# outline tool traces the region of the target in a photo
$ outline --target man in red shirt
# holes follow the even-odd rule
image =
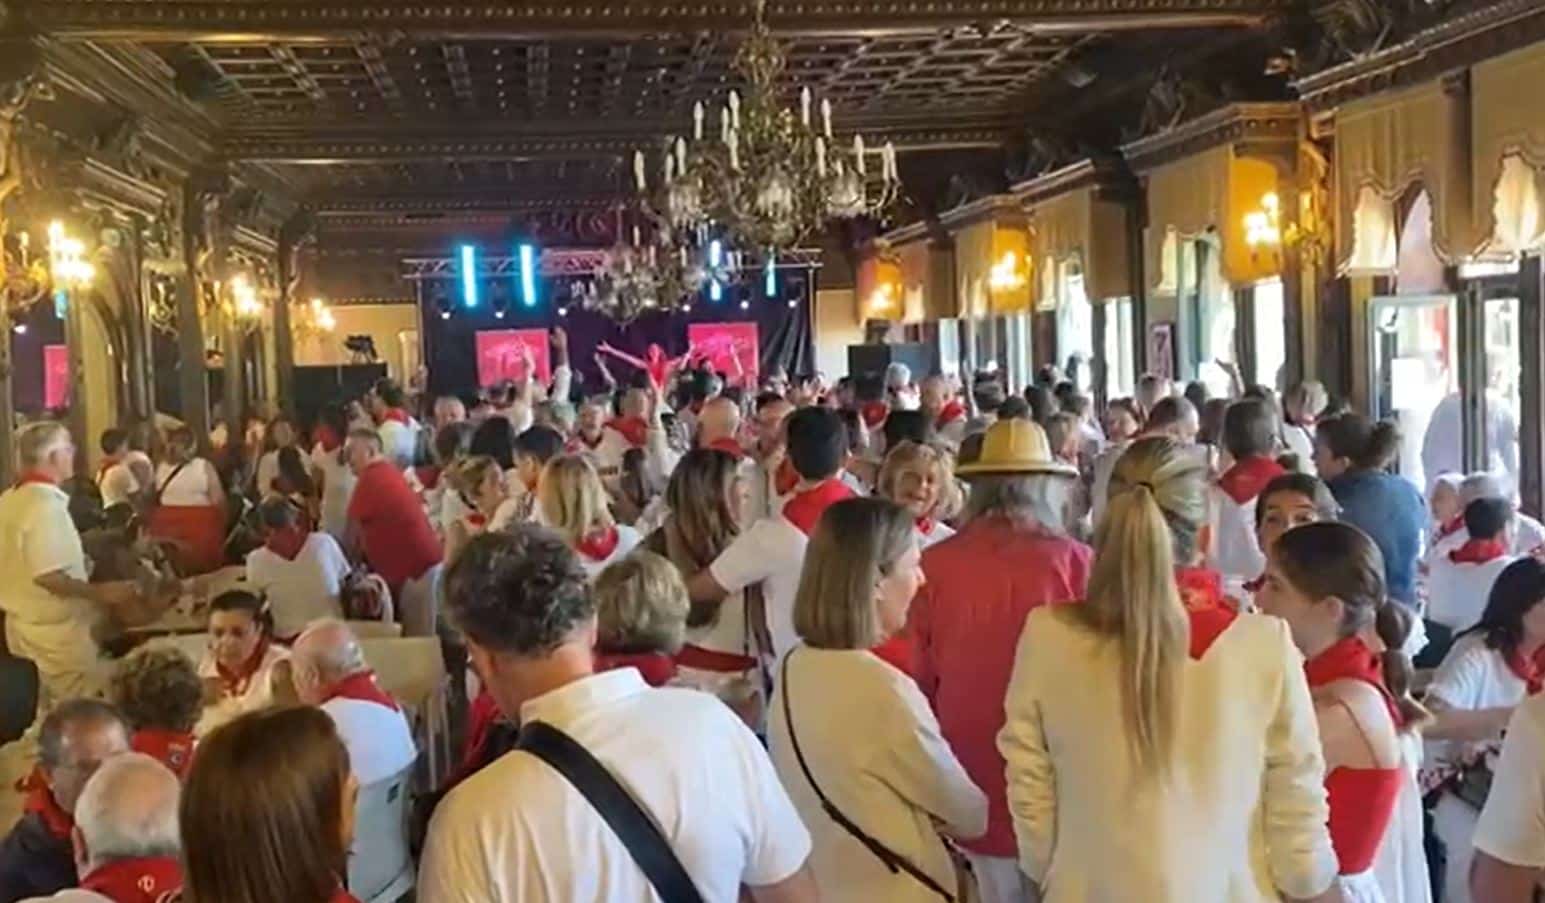
[[[439,576],[443,550],[418,496],[408,485],[401,470],[385,457],[381,438],[375,430],[361,429],[350,432],[345,457],[357,480],[347,511],[351,531],[370,568],[384,579],[391,588],[405,636],[433,636],[436,631],[436,585]]]
[[[1067,537],[1062,519],[1067,495],[1078,472],[1054,459],[1042,427],[1026,419],[1006,419],[993,424],[984,435],[980,456],[956,471],[972,484],[965,524],[957,535],[931,547],[922,556],[926,582],[910,609],[908,631],[913,640],[916,677],[938,717],[942,733],[967,772],[989,799],[989,828],[983,837],[962,844],[972,861],[985,903],[1034,899],[1027,880],[1017,871],[1015,839],[1006,801],[1005,765],[995,742],[1005,720],[1003,704],[1025,618],[1036,606],[1080,600],[1085,592],[1092,554],[1088,547]]]

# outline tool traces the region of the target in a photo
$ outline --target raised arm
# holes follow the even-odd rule
[[[596,346],[597,353],[610,356],[629,364],[638,369],[647,371],[649,365],[642,359],[617,349],[605,342],[601,342]]]

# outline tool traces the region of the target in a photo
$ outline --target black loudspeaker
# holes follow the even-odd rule
[[[858,382],[877,378],[883,380],[884,372],[891,363],[902,363],[910,368],[914,380],[919,380],[937,371],[935,350],[928,345],[913,343],[909,344],[877,344],[849,345],[848,350],[848,375]]]
[[[368,364],[333,366],[299,366],[295,368],[294,383],[295,396],[294,401],[295,412],[301,424],[308,425],[314,422],[324,405],[349,399],[358,399],[368,391],[377,380],[388,375],[385,363]]]

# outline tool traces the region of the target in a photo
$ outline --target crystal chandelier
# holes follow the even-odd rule
[[[625,324],[649,312],[686,312],[700,292],[716,284],[722,288],[733,282],[738,273],[740,255],[719,250],[716,258],[713,241],[695,244],[677,243],[673,230],[656,227],[647,242],[641,240],[640,228],[634,227],[631,243],[620,243],[606,252],[591,278],[571,283],[571,294],[576,304]]]
[[[648,208],[675,231],[692,230],[712,223],[724,228],[733,246],[766,256],[769,262],[802,242],[829,220],[879,215],[897,199],[900,187],[893,144],[871,152],[860,135],[854,137],[850,154],[839,149],[834,135],[830,100],[820,101],[820,129],[813,124],[814,97],[808,87],[801,89],[798,111],[781,105],[777,85],[787,66],[787,56],[765,23],[765,0],[757,0],[751,35],[737,52],[733,66],[745,81],[746,95],[731,90],[720,115],[717,141],[705,140],[705,111],[701,101],[693,106],[693,142],[675,137],[665,147],[662,182],[651,196],[643,153],[634,156],[634,181]]]

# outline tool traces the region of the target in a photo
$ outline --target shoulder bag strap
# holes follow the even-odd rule
[[[580,744],[561,730],[542,722],[529,722],[521,728],[516,748],[539,758],[559,773],[584,796],[617,835],[665,903],[703,903],[703,899],[661,830],[628,791]]]
[[[792,651],[784,657],[780,672],[779,687],[782,697],[786,728],[795,756],[807,782],[816,795],[826,815],[866,848],[893,873],[904,872],[946,901],[955,901],[955,895],[942,886],[928,874],[863,830],[832,803],[815,780],[802,753],[793,725],[789,700],[791,695],[787,676],[789,659],[794,655]]]
[[[180,474],[194,459],[190,459],[179,464],[171,470],[167,477],[155,491],[150,501],[151,507],[158,506],[164,493],[170,485]]]

